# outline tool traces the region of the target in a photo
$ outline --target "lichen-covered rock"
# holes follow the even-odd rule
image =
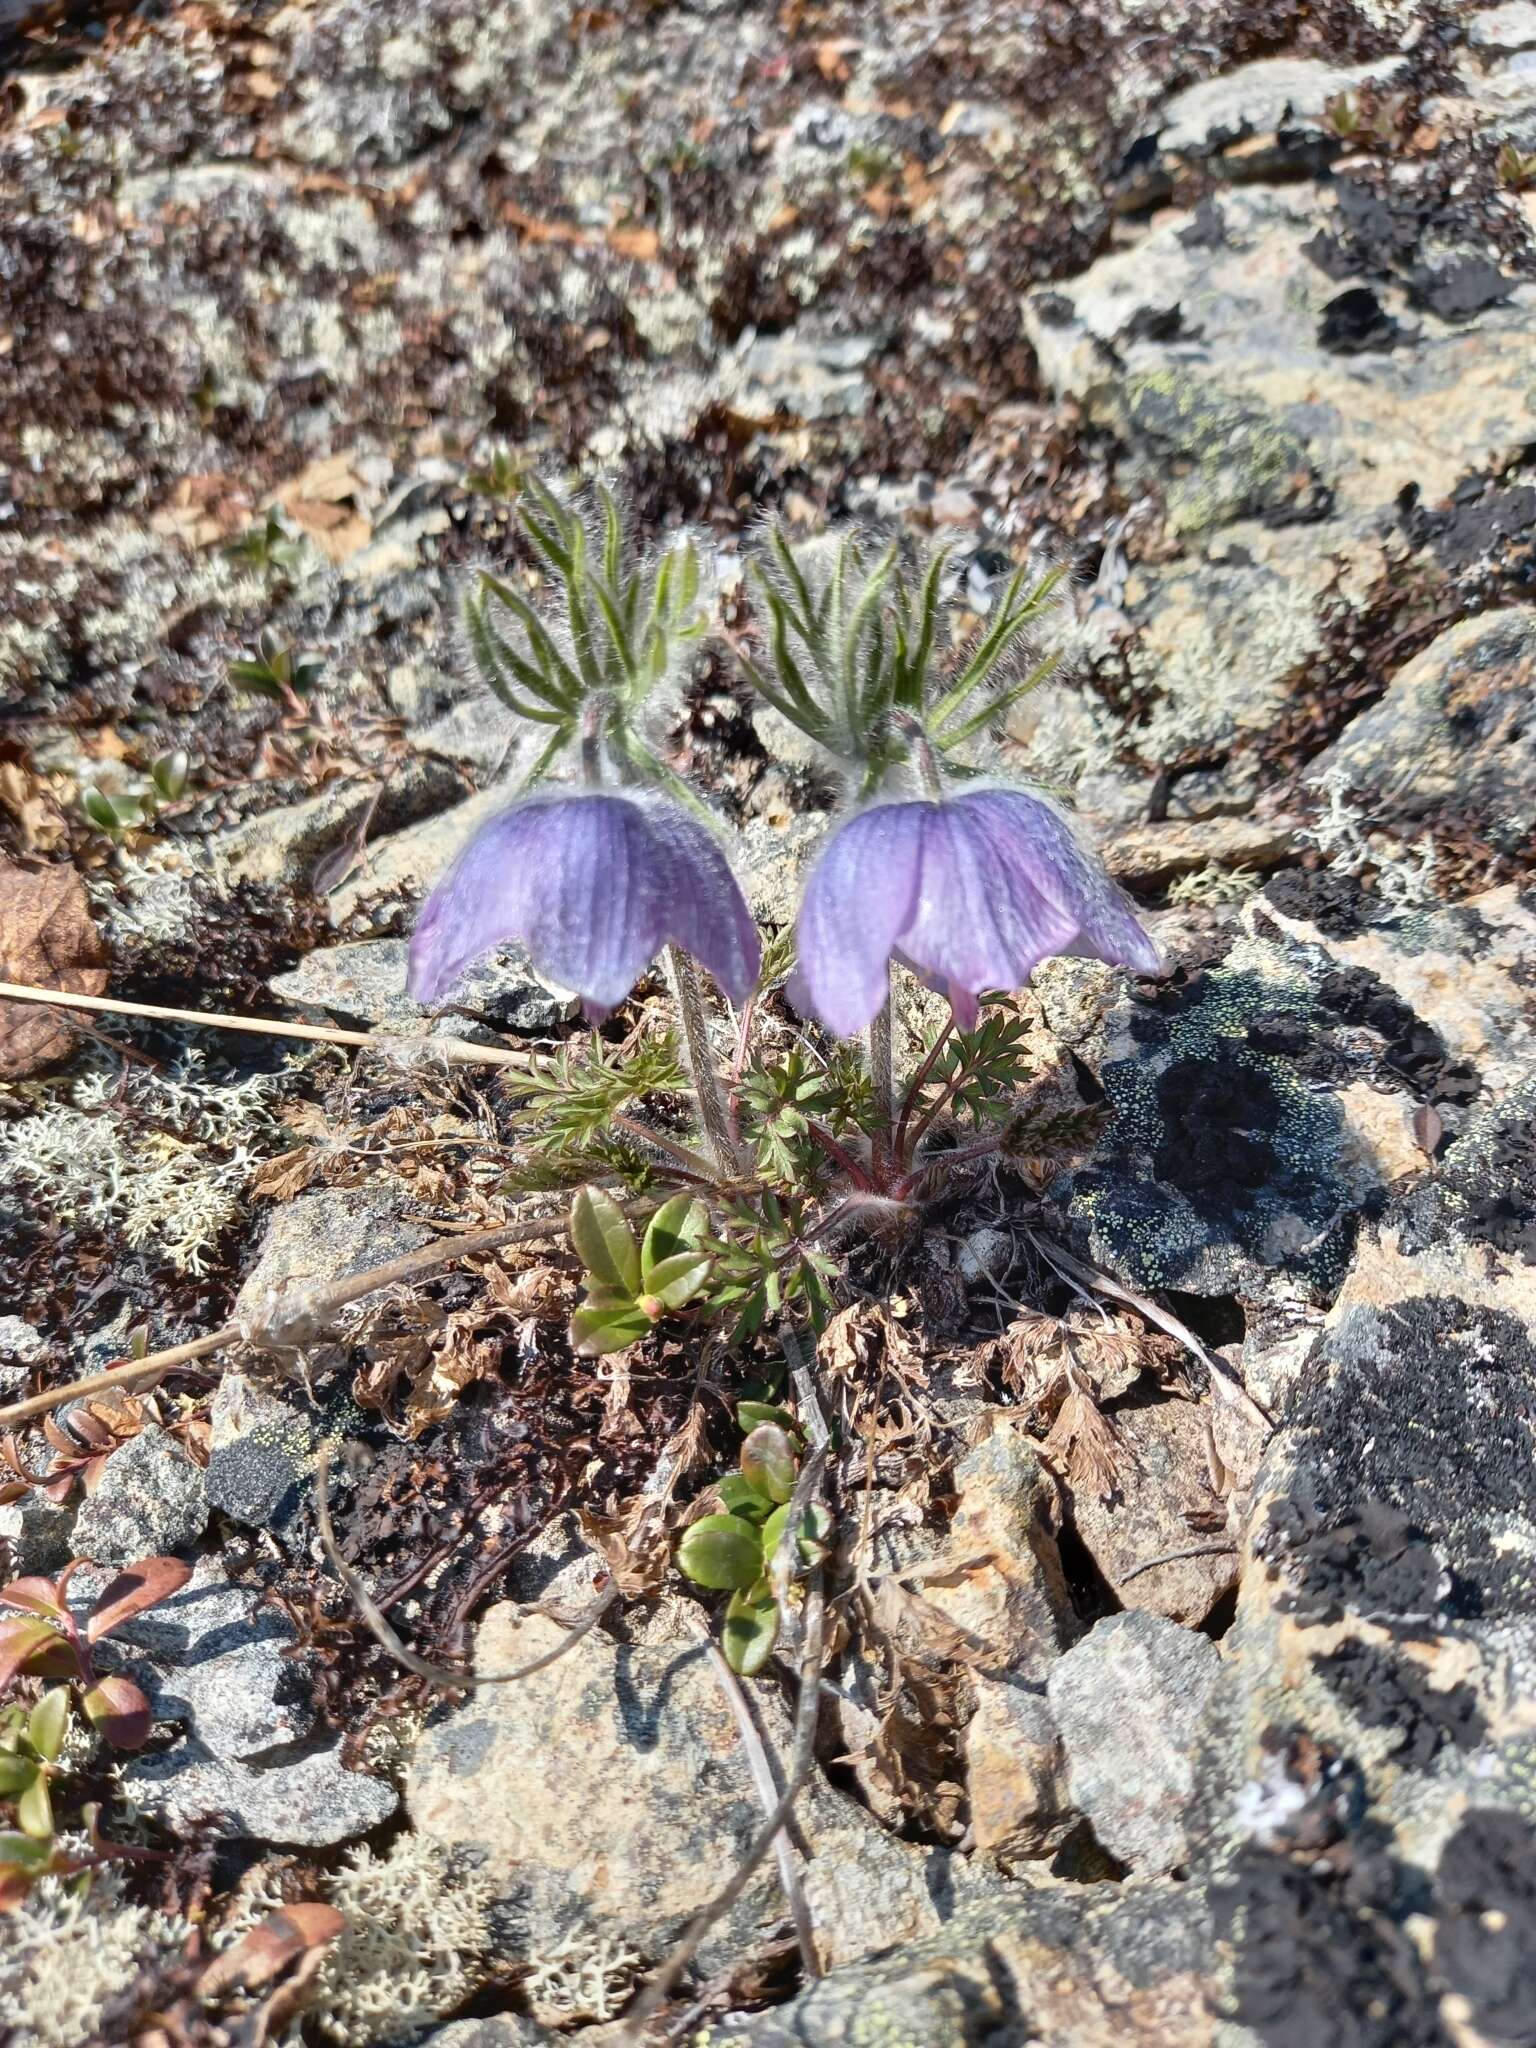
[[[568,1943],[612,1939],[653,1961],[723,1882],[763,1821],[730,1707],[698,1644],[649,1641],[624,1646],[593,1632],[552,1665],[512,1686],[487,1688],[428,1728],[412,1759],[407,1794],[414,1827],[431,1842],[473,1854],[498,1895],[515,1953],[532,1961]],[[802,1875],[825,1960],[839,1964],[931,1932],[982,1879],[944,1851],[904,1845],[816,1777],[796,1809],[812,1857]],[[551,1649],[566,1633],[559,1623],[501,1606],[486,1616],[477,1636],[477,1665],[486,1671],[512,1668]],[[705,1968],[739,1957],[783,1911],[782,1898],[771,1860],[708,1937],[701,1954]],[[789,1719],[774,1694],[760,1688],[753,1696],[772,1750],[787,1755]],[[515,1801],[487,1797],[487,1786],[518,1785]]]
[[[1211,1931],[1208,1914],[1194,1887],[1153,1883],[1039,1888],[1017,1884],[993,1902],[962,1909],[942,1932],[857,1969],[835,1972],[788,2005],[755,2016],[732,2014],[689,2035],[690,2048],[971,2048],[1006,2042],[1048,2042],[1054,2048],[1205,2048],[1217,2038],[1210,1998]]]
[[[1050,1855],[1066,1840],[1079,1818],[1068,1793],[1065,1749],[1046,1699],[1015,1681],[997,1681],[978,1676],[974,1682],[976,1706],[965,1732],[966,1788],[976,1851],[1008,1867]]]
[[[1046,1693],[1065,1748],[1072,1801],[1088,1817],[1102,1846],[1135,1871],[1163,1875],[1188,1861],[1187,1815],[1195,1789],[1194,1760],[1196,1737],[1220,1660],[1210,1639],[1159,1616],[1134,1610],[1104,1618],[1052,1668]]]
[[[170,1435],[151,1422],[111,1455],[96,1489],[83,1501],[76,1515],[71,1545],[76,1555],[106,1565],[123,1566],[141,1557],[184,1550],[201,1536],[209,1518],[204,1474]]]
[[[289,1003],[317,1007],[394,1030],[419,1029],[431,1013],[406,994],[407,940],[386,938],[343,943],[308,955],[294,971],[273,977],[270,986]],[[434,1010],[446,1011],[442,1026],[460,1035],[469,1035],[478,1019],[513,1032],[548,1033],[571,1021],[578,1011],[578,998],[543,981],[533,972],[520,949],[505,946],[461,975]]]
[[[1318,763],[1320,773],[1333,769],[1351,786],[1378,801],[1390,797],[1394,815],[1404,822],[1428,819],[1448,809],[1474,820],[1497,846],[1514,847],[1536,826],[1536,730],[1529,715],[1536,681],[1536,609],[1522,608],[1464,621],[1445,630],[1395,676],[1383,699],[1361,715]],[[1405,780],[1404,763],[1413,764]]]
[[[236,1316],[261,1322],[277,1304],[300,1290],[319,1289],[418,1249],[431,1240],[432,1232],[403,1219],[387,1191],[371,1188],[306,1192],[275,1208],[255,1262],[237,1297]],[[349,1311],[342,1310],[338,1321],[345,1323]]]

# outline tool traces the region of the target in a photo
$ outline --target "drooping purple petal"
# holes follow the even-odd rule
[[[658,799],[646,807],[646,820],[655,848],[653,867],[660,883],[667,938],[698,961],[711,973],[733,1004],[742,1006],[755,985],[761,964],[761,943],[756,924],[721,846],[704,826],[670,802]]]
[[[794,987],[803,990],[805,1005],[831,1030],[846,1037],[863,1028],[881,1010],[887,995],[887,963],[916,902],[923,852],[924,805],[899,802],[874,806],[836,829],[819,856],[806,883],[797,924],[798,973]]]
[[[982,990],[1020,988],[1044,958],[1074,952],[1151,973],[1162,971],[1160,956],[1121,893],[1079,843],[1068,820],[1049,801],[1024,790],[983,785],[947,799],[887,802],[835,829],[807,884],[798,927],[800,968],[790,992],[834,1031],[848,1036],[869,1023],[885,999],[887,960],[894,956],[950,1001],[961,1029],[973,1029]]]
[[[1154,974],[1164,971],[1160,950],[1141,926],[1125,895],[1081,845],[1069,820],[1049,801],[1028,791],[986,787],[960,797],[981,830],[1000,848],[1011,844],[1015,852],[1007,867],[1015,879],[1026,878],[1030,886],[1074,919],[1078,931],[1071,945],[1046,948]]]
[[[715,972],[735,1002],[744,1000],[756,977],[759,955],[755,925],[723,853],[707,832],[665,799],[617,792],[594,791],[535,796],[513,804],[476,834],[426,901],[411,942],[408,987],[415,1000],[438,1001],[466,966],[501,943],[520,942],[537,973],[580,994],[587,1016],[598,1022],[624,999],[640,973],[671,938]]]
[[[926,806],[921,883],[913,916],[897,937],[901,950],[944,983],[964,1029],[962,1009],[974,1019],[974,1000],[962,1004],[959,997],[973,998],[988,988],[1018,988],[1041,959],[1071,943],[1077,932],[1077,919],[1036,889],[1023,857],[1024,848],[1003,835],[988,833],[965,797]]]

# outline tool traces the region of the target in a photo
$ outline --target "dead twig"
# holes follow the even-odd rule
[[[812,1576],[806,1600],[794,1746],[785,1791],[737,1865],[730,1879],[694,1918],[641,1995],[626,2023],[625,2041],[637,2044],[711,1929],[732,1908],[790,1820],[796,1800],[812,1769],[823,1657],[825,1608],[819,1567]]]
[[[414,1058],[439,1059],[450,1065],[509,1065],[527,1069],[537,1064],[536,1056],[505,1047],[486,1045],[448,1035],[417,1039],[380,1031],[368,1032],[222,1013],[194,1011],[0,981],[0,998],[95,1012],[345,1046],[372,1048],[395,1054],[407,1053]]]
[[[772,1814],[780,1795],[769,1755],[737,1677],[705,1625],[701,1622],[700,1631],[713,1672],[735,1719],[753,1785],[765,1815]],[[786,1828],[776,1836],[774,1846],[782,1885],[789,1908],[804,1971],[809,1979],[821,1975],[809,1910],[799,1876],[794,1845]]]
[[[1177,1562],[1211,1556],[1236,1554],[1237,1544],[1230,1542],[1217,1542],[1166,1553],[1144,1561],[1119,1575],[1120,1583],[1126,1583],[1142,1574],[1155,1568]]]
[[[24,1422],[75,1399],[112,1389],[156,1380],[171,1369],[241,1341],[257,1349],[291,1350],[314,1340],[333,1312],[383,1288],[411,1281],[454,1259],[559,1235],[565,1226],[562,1217],[550,1217],[504,1225],[485,1231],[441,1240],[336,1284],[301,1285],[275,1294],[258,1317],[232,1321],[200,1339],[120,1364],[0,1408],[0,1427]],[[673,1189],[624,1206],[626,1215],[646,1214]]]
[[[436,1665],[409,1648],[396,1633],[355,1572],[343,1560],[336,1541],[329,1511],[329,1448],[323,1447],[316,1462],[314,1495],[317,1526],[321,1548],[342,1581],[363,1622],[384,1648],[409,1671],[435,1685],[460,1690],[517,1682],[550,1667],[580,1642],[615,1603],[620,1592],[615,1581],[555,1648],[508,1672],[476,1675]]]

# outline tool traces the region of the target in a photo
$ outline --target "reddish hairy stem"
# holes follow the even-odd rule
[[[921,1091],[937,1060],[954,1031],[954,1016],[953,1011],[916,1071],[904,1095],[894,1140],[894,1151],[897,1162],[904,1165],[909,1157],[907,1138],[909,1126]],[[911,1140],[914,1148],[920,1136],[920,1132]]]

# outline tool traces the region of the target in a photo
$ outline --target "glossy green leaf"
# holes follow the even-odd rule
[[[0,1831],[0,1866],[8,1865],[19,1866],[36,1871],[46,1866],[52,1855],[51,1844],[11,1831]]]
[[[706,1516],[686,1529],[678,1548],[677,1561],[680,1569],[697,1583],[713,1590],[732,1590],[749,1586],[762,1577],[763,1553],[759,1534],[742,1518],[731,1513]]]
[[[639,1292],[641,1279],[640,1256],[633,1234],[618,1202],[602,1188],[586,1187],[577,1192],[572,1204],[569,1227],[572,1244],[587,1270],[600,1285],[620,1290],[632,1297]]]
[[[59,1686],[45,1693],[32,1710],[28,1725],[28,1741],[36,1753],[50,1762],[56,1761],[62,1749],[69,1723],[69,1695],[67,1687]]]
[[[587,1358],[601,1356],[627,1347],[643,1338],[653,1327],[653,1321],[638,1305],[630,1303],[620,1306],[582,1306],[571,1318],[570,1331],[573,1348],[578,1356]]]
[[[831,1517],[827,1509],[819,1504],[813,1504],[800,1519],[796,1548],[801,1566],[808,1566],[819,1562],[826,1556],[831,1534]],[[765,1563],[770,1569],[783,1537],[790,1513],[789,1503],[785,1504],[775,1510],[763,1527],[762,1540]]]
[[[743,1676],[755,1675],[767,1662],[777,1642],[781,1624],[780,1604],[766,1579],[759,1579],[752,1586],[736,1591],[728,1604],[721,1630],[721,1647],[728,1663],[734,1671]]]
[[[742,1446],[740,1464],[742,1473],[755,1488],[775,1502],[787,1502],[793,1493],[798,1466],[794,1445],[782,1426],[774,1422],[761,1422],[753,1429]]]
[[[774,1423],[798,1439],[799,1427],[794,1417],[784,1408],[750,1400],[744,1400],[738,1403],[736,1414],[739,1427],[746,1433],[762,1423]]]
[[[725,1476],[718,1484],[716,1490],[726,1511],[756,1523],[764,1521],[773,1510],[773,1503],[763,1494],[741,1473],[733,1473]]]
[[[36,1774],[37,1766],[33,1760],[7,1751],[0,1751],[0,1799],[12,1799],[25,1788]]]
[[[646,1275],[643,1285],[644,1294],[658,1301],[667,1309],[678,1309],[694,1298],[708,1281],[713,1262],[709,1255],[696,1252],[683,1252],[658,1262]]]
[[[649,1290],[656,1291],[652,1278],[653,1269],[664,1262],[696,1249],[708,1226],[708,1213],[704,1204],[695,1197],[683,1192],[672,1197],[654,1212],[646,1227],[641,1256],[642,1275]]]
[[[38,1771],[16,1802],[16,1820],[25,1834],[39,1840],[50,1840],[54,1832],[54,1823],[48,1779],[45,1773]]]

